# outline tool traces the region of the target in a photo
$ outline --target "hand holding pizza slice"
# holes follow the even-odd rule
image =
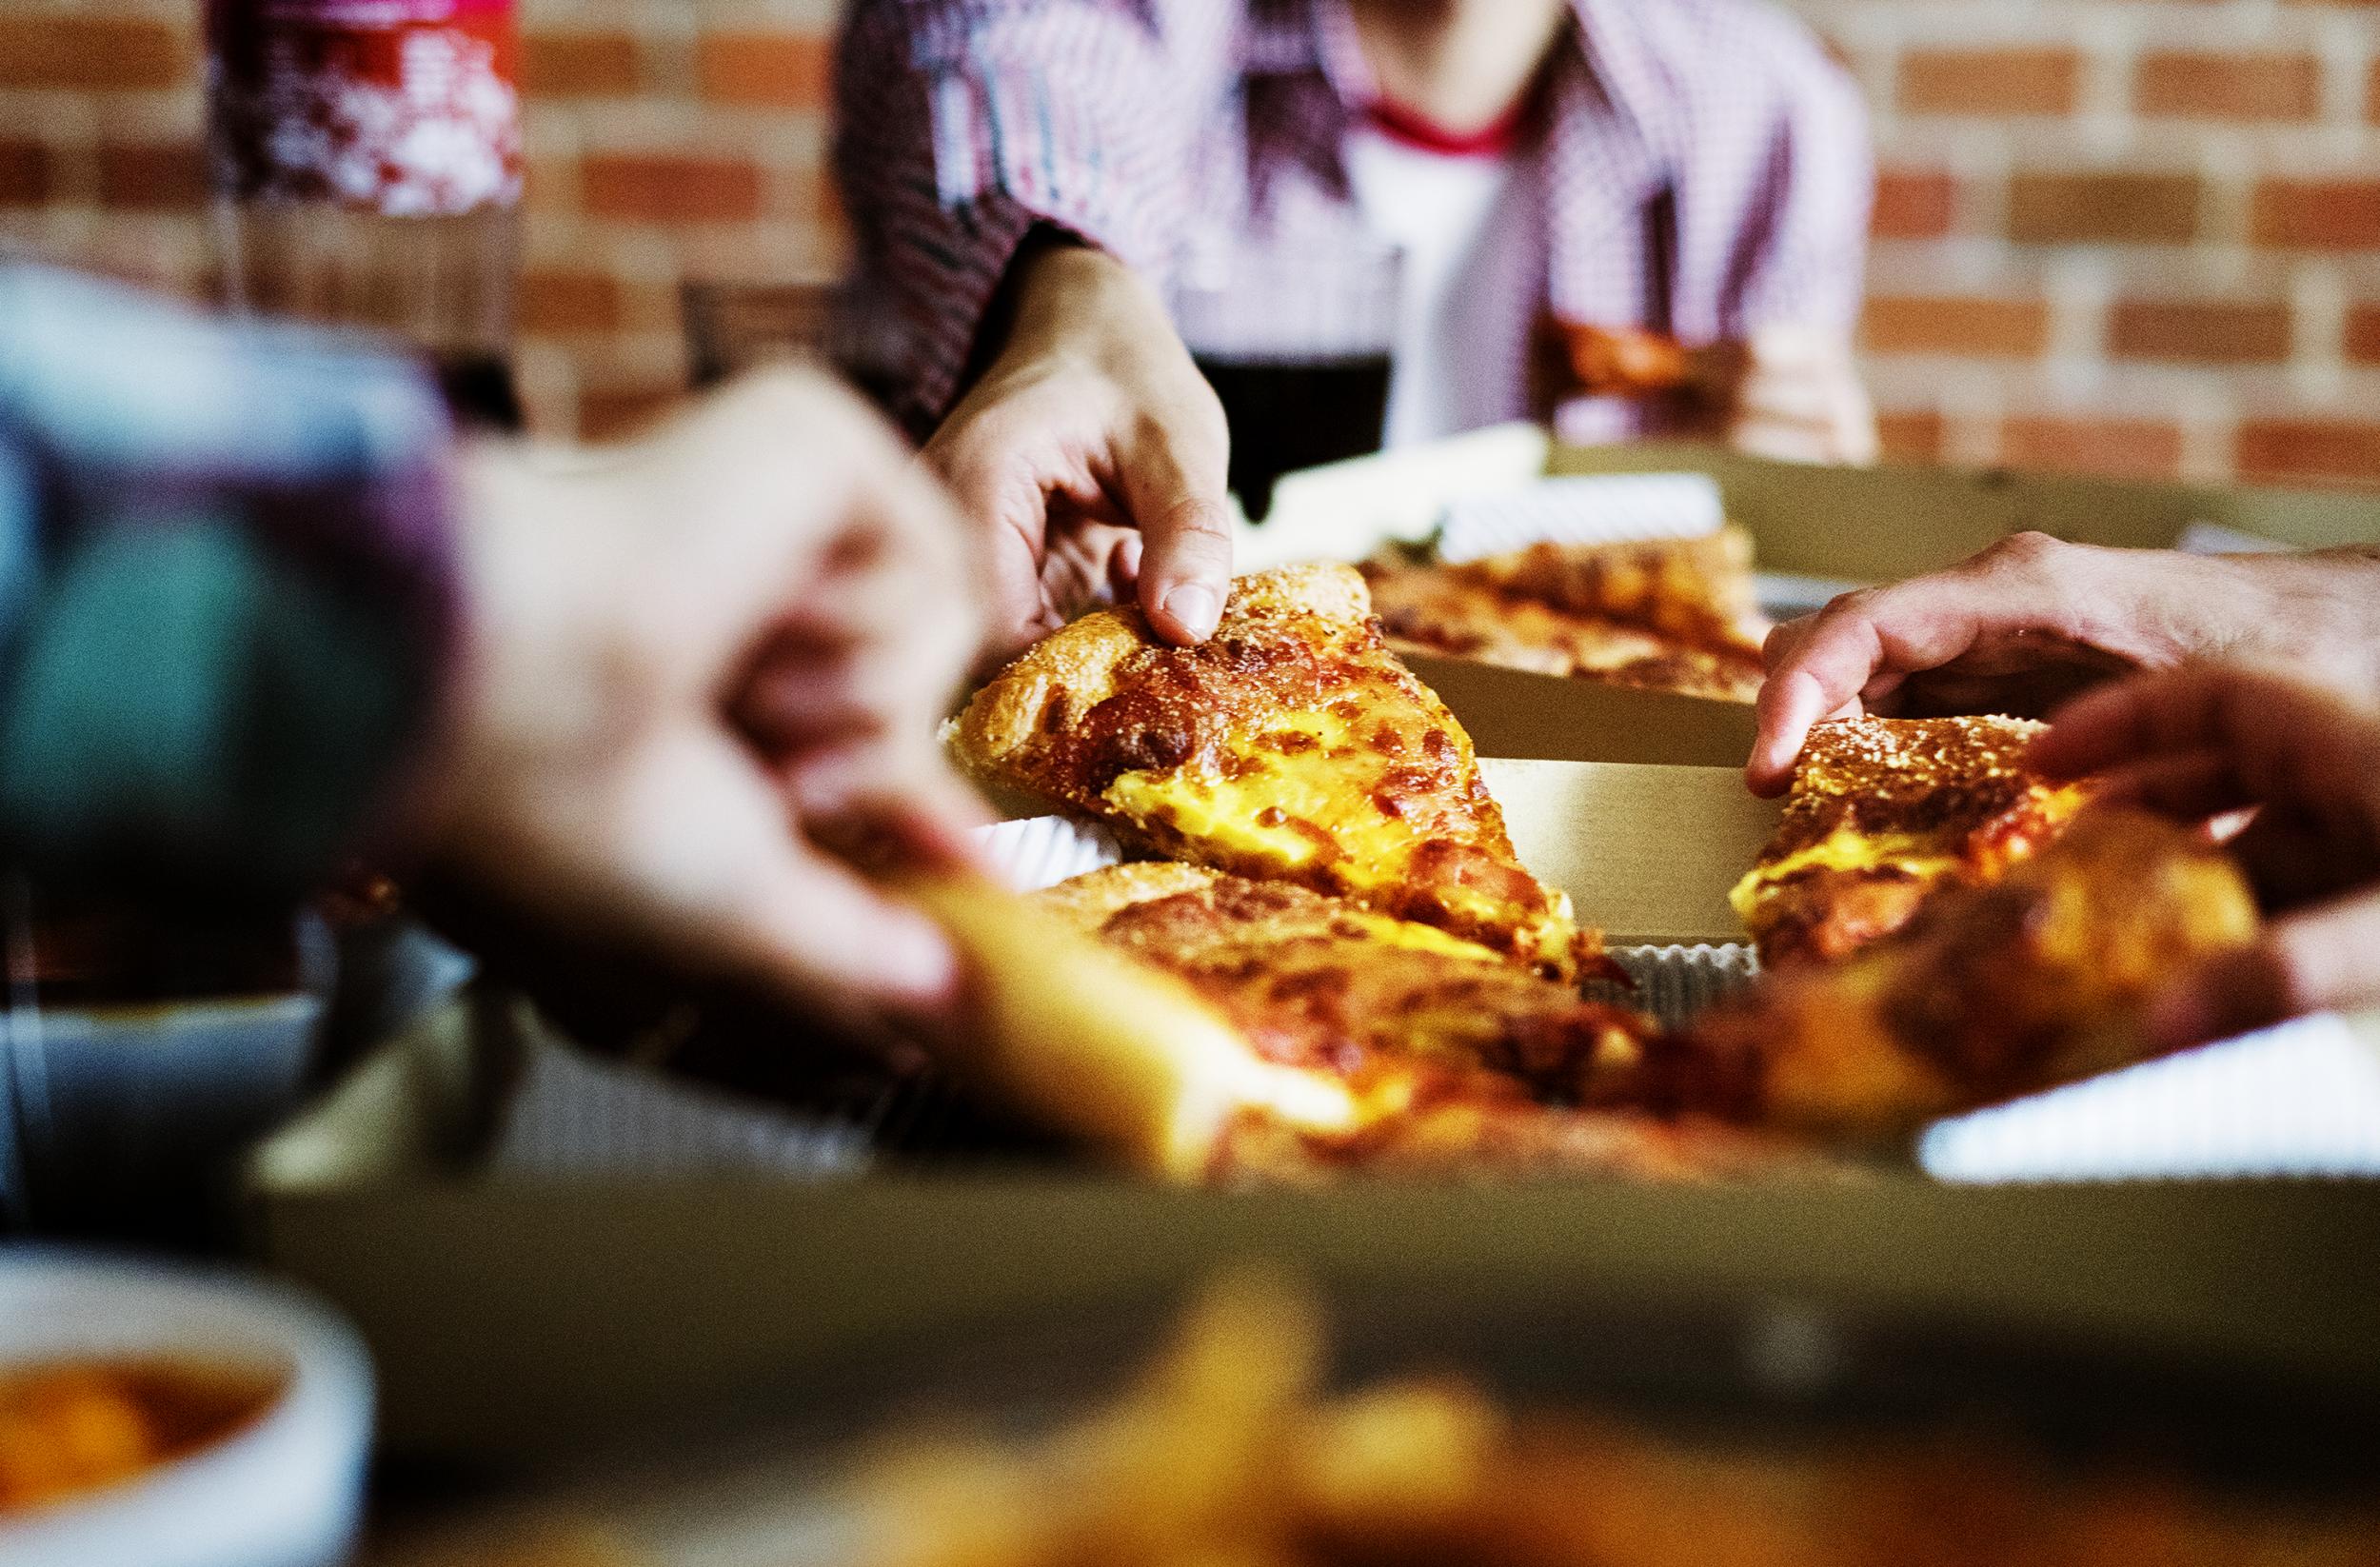
[[[1567,980],[1599,957],[1599,941],[1577,928],[1566,895],[1543,886],[1519,863],[1462,725],[1384,645],[1360,576],[1345,565],[1291,566],[1239,579],[1212,639],[1192,647],[1166,645],[1133,607],[1092,613],[1044,639],[982,689],[957,723],[953,744],[962,762],[984,782],[1102,819],[1138,849],[1253,879],[1287,882],[1441,930]]]

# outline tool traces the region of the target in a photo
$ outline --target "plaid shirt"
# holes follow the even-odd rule
[[[1341,0],[854,0],[838,64],[838,173],[859,233],[862,310],[902,414],[921,430],[941,417],[959,389],[982,317],[1018,246],[1036,225],[1050,225],[1098,244],[1161,283],[1185,243],[1226,232],[1322,250],[1359,232],[1340,149],[1372,88]],[[1571,0],[1577,20],[1546,74],[1547,127],[1526,172],[1542,187],[1548,241],[1542,305],[1562,320],[1667,330],[1692,344],[1727,340],[1775,323],[1851,328],[1857,312],[1873,173],[1863,110],[1854,86],[1797,23],[1755,0]],[[1558,410],[1561,430],[1578,440],[1631,435],[1656,415],[1607,400],[1575,399]]]
[[[112,286],[36,267],[0,263],[0,850],[72,877],[99,869],[168,870],[277,890],[299,884],[347,844],[421,738],[438,696],[454,615],[446,473],[449,424],[433,385],[410,364],[291,327],[228,326]]]

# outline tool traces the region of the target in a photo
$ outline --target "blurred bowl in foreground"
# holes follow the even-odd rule
[[[0,1249],[0,1466],[6,1466],[13,1420],[21,1468],[33,1470],[25,1506],[8,1505],[6,1467],[0,1468],[0,1567],[327,1567],[346,1558],[355,1537],[371,1421],[371,1374],[362,1344],[342,1319],[295,1291],[268,1281],[44,1248]],[[128,1453],[140,1459],[128,1473],[117,1460]]]

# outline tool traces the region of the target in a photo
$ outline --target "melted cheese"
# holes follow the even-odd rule
[[[1378,766],[1373,757],[1349,755],[1347,725],[1331,714],[1308,711],[1279,715],[1248,748],[1234,752],[1245,774],[1236,779],[1187,767],[1165,772],[1128,772],[1116,778],[1101,796],[1104,803],[1137,821],[1164,823],[1180,834],[1211,843],[1228,856],[1290,871],[1304,870],[1324,854],[1324,846],[1294,823],[1299,820],[1325,834],[1339,850],[1335,878],[1352,889],[1364,890],[1392,884],[1418,836],[1412,825],[1378,810],[1364,784]],[[1283,752],[1264,743],[1270,738],[1293,734],[1313,742],[1308,748]]]
[[[1292,823],[1295,818],[1320,829],[1339,852],[1328,867],[1330,882],[1356,897],[1401,886],[1411,853],[1424,836],[1412,824],[1377,810],[1364,788],[1348,785],[1349,760],[1320,747],[1293,754],[1259,753],[1257,769],[1237,780],[1190,771],[1124,773],[1112,782],[1101,800],[1132,821],[1166,823],[1175,832],[1213,846],[1222,862],[1255,874],[1295,876],[1316,866],[1327,852],[1312,834]],[[1545,914],[1526,916],[1517,930],[1538,962],[1559,967],[1569,962],[1573,916],[1568,895],[1549,889]],[[1454,883],[1435,890],[1449,913],[1491,925],[1506,923],[1514,911],[1481,889]],[[1267,809],[1282,812],[1282,819],[1266,825]],[[1476,950],[1471,943],[1448,937],[1458,949]]]
[[[1844,871],[1895,869],[1920,881],[1954,872],[1962,863],[1957,855],[1943,853],[1935,843],[1919,835],[1895,832],[1867,834],[1846,823],[1815,843],[1747,873],[1731,891],[1730,903],[1739,917],[1749,920],[1769,888],[1791,877],[1812,869]]]
[[[1353,922],[1365,939],[1401,948],[1500,966],[1504,960],[1488,948],[1427,925],[1360,910],[1348,909],[1340,917]]]

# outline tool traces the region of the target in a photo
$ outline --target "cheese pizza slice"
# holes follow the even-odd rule
[[[1311,1097],[1333,1107],[1327,1118],[1300,1112],[1279,1094],[1243,1105],[1221,1124],[1204,1173],[1208,1179],[1312,1180],[1353,1169],[1476,1174],[1554,1170],[1681,1179],[1773,1169],[1808,1160],[1796,1150],[1723,1127],[1587,1108],[1617,1085],[1637,1088],[1652,1021],[1623,1007],[1582,1000],[1570,986],[1528,972],[1483,946],[1293,884],[1242,879],[1182,863],[1151,862],[1096,870],[1033,896],[1030,901],[1143,966],[1179,981],[1231,1025],[1267,1068],[1304,1074],[1346,1098]]]
[[[1567,896],[1540,884],[1518,862],[1462,725],[1382,643],[1361,578],[1344,565],[1301,565],[1239,579],[1214,636],[1195,648],[1166,645],[1129,606],[1088,615],[1041,641],[980,691],[954,725],[953,749],[978,778],[1102,819],[1140,849],[1256,879],[1281,881],[1349,898],[1378,912],[1430,925],[1565,980],[1599,955],[1599,942],[1577,930]]]
[[[1738,702],[1754,701],[1763,677],[1761,641],[1767,628],[1754,602],[1748,535],[1732,528],[1701,538],[1586,545],[1541,544],[1516,552],[1458,565],[1390,560],[1369,562],[1363,568],[1391,645],[1553,674]]]
[[[1456,1074],[1484,1072],[1548,1101],[1577,1102],[1595,1098],[1597,1079],[1632,1073],[1651,1022],[1627,1008],[1583,1000],[1574,987],[1521,968],[1485,946],[1290,883],[1255,881],[1165,861],[1096,869],[1033,896],[1081,929],[1183,981],[1232,1022],[1267,1060],[1331,1072],[1357,1082],[1378,1070],[1424,1065]]]
[[[1837,963],[1773,971],[1648,1055],[1653,1100],[1777,1128],[1854,1140],[1878,1140],[1913,1131],[1928,1121],[2132,1063],[2152,1052],[2140,1025],[2143,1007],[2161,981],[2254,940],[2259,922],[2251,893],[2232,861],[2195,831],[2132,808],[2105,806],[2085,813],[2061,836],[1991,883],[1945,887],[1898,930]]]
[[[1863,718],[1815,724],[1800,759],[1777,832],[1732,893],[1732,903],[1753,935],[1764,964],[1837,960],[1906,922],[1939,885],[1988,882],[2055,836],[2090,798],[2086,784],[2053,784],[2028,769],[2023,755],[2043,725],[1999,716],[1906,720]]]

